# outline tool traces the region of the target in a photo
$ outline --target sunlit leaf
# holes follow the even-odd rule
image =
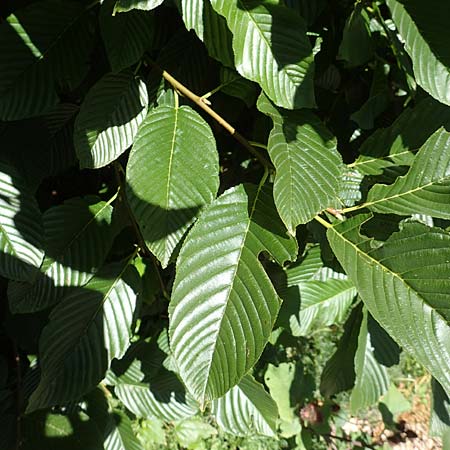
[[[257,255],[266,250],[279,264],[295,258],[297,246],[294,240],[289,237],[276,212],[270,187],[260,188],[253,185],[240,185],[225,192],[203,213],[186,238],[177,262],[177,269],[170,306],[170,337],[172,351],[181,377],[190,392],[201,402],[221,396],[238,383],[258,359],[268,339],[278,312],[280,301]]]

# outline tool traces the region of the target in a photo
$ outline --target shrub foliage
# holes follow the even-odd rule
[[[433,391],[432,433],[449,435],[450,349],[450,68],[448,23],[450,2],[439,0],[207,0],[9,0],[3,2],[0,29],[0,290],[2,296],[0,374],[0,449],[136,449],[159,448],[316,448],[336,432],[336,400],[354,415],[392,394],[392,373],[402,351],[411,355],[431,374]]]

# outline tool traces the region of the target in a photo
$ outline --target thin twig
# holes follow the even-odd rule
[[[119,188],[119,192],[120,198],[125,206],[130,221],[139,244],[139,246],[144,256],[149,256],[150,252],[147,247],[144,239],[140,231],[125,195],[125,186],[123,180],[124,171],[122,167],[119,162],[114,162],[114,168],[117,181]]]
[[[134,232],[139,244],[139,246],[144,256],[152,259],[158,278],[163,296],[168,300],[171,300],[163,280],[161,276],[157,261],[155,257],[149,250],[141,233],[125,194],[125,188],[123,180],[125,173],[120,163],[114,162],[114,168],[116,177],[119,187],[120,197],[124,204],[130,221],[134,230]]]
[[[318,215],[314,217],[314,219],[327,228],[331,228],[333,226],[328,222],[326,221]]]
[[[205,99],[197,95],[177,80],[169,73],[158,66],[157,64],[147,57],[145,60],[154,68],[159,71],[165,80],[171,84],[174,89],[184,96],[192,101],[207,113],[223,127],[240,143],[265,167],[272,167],[272,164],[262,155],[254,149],[247,139],[242,136],[233,126],[211,108],[205,101]]]

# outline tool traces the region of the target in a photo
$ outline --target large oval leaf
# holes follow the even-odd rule
[[[328,207],[339,207],[338,194],[343,168],[342,160],[336,148],[337,144],[335,139],[317,117],[308,111],[281,111],[274,107],[264,95],[258,99],[258,108],[263,112],[271,117],[274,125],[269,137],[268,150],[271,159],[276,169],[276,175],[274,183],[274,199],[280,216],[290,232],[294,235],[296,226],[310,221],[314,216]]]
[[[0,275],[14,280],[29,281],[41,265],[44,254],[42,249],[43,245],[43,230],[41,214],[36,201],[25,181],[13,167],[0,161]]]
[[[158,341],[159,349],[153,340],[149,343],[140,341],[131,346],[122,360],[114,362],[107,376],[106,383],[115,385],[115,393],[125,406],[138,417],[149,418],[155,417],[168,422],[183,419],[195,415],[198,410],[198,405],[186,391],[184,387],[175,374],[166,369],[167,356],[161,349],[161,345]]]
[[[63,296],[66,289],[73,286],[81,286],[87,282],[103,264],[114,239],[116,231],[112,225],[112,217],[113,207],[108,203],[100,201],[97,197],[87,197],[85,198],[75,198],[67,201],[63,204],[46,211],[43,218],[45,231],[45,258],[40,270],[31,282],[25,283],[10,283],[8,293],[11,311],[21,313],[38,311],[54,304]]]
[[[132,423],[130,419],[126,413],[120,410],[114,410],[110,417],[105,433],[106,437],[103,445],[105,450],[143,450],[139,440],[133,432]]]
[[[10,16],[0,24],[0,66],[7,69],[0,72],[0,120],[15,120],[40,114],[48,110],[59,101],[58,93],[62,90],[75,88],[88,69],[89,53],[92,45],[92,25],[89,9],[79,2],[62,2],[55,0],[48,0],[33,3]]]
[[[97,168],[105,166],[120,156],[133,142],[139,126],[146,116],[148,101],[147,90],[143,81],[137,79],[132,72],[127,71],[117,74],[107,74],[88,92],[75,122],[74,141],[81,168]]]
[[[115,0],[110,0],[102,3],[99,17],[100,21],[100,28],[103,40],[111,67],[113,72],[119,72],[138,62],[146,50],[149,50],[153,39],[154,18],[152,13],[145,11],[133,10],[126,14],[113,14]]]
[[[141,127],[130,155],[127,170],[127,195],[132,210],[148,247],[166,267],[175,249],[201,209],[212,201],[216,194],[219,182],[218,175],[218,156],[213,135],[209,126],[197,113],[187,106],[178,107],[160,106],[149,113]]]
[[[134,9],[138,9],[148,11],[154,9],[163,3],[164,0],[116,0],[114,11],[114,13],[119,12],[124,12],[131,11]]]
[[[193,29],[197,35],[204,43],[210,56],[218,60],[224,65],[230,67],[234,67],[234,57],[232,47],[232,36],[230,31],[224,18],[215,12],[208,0],[181,0],[182,17],[186,27],[188,30]]]
[[[389,387],[389,378],[386,367],[378,362],[374,352],[373,339],[368,328],[368,310],[364,308],[362,321],[358,339],[358,347],[356,351],[354,362],[355,372],[355,385],[351,393],[350,402],[351,411],[355,414],[360,409],[368,407],[377,403],[381,396],[385,394]]]
[[[73,289],[52,311],[47,325],[42,332],[39,344],[40,351],[39,358],[41,370],[41,379],[37,388],[30,397],[28,411],[44,408],[69,401],[76,400],[100,382],[109,366],[112,359],[122,357],[129,345],[136,305],[136,299],[139,288],[139,279],[136,271],[127,261],[104,267],[85,287]]]
[[[391,185],[376,184],[369,192],[365,205],[375,212],[399,214],[400,215],[423,214],[446,219],[450,219],[450,133],[441,128],[431,136],[421,148],[417,154],[407,174],[399,178]]]
[[[429,97],[421,101],[413,108],[407,108],[400,114],[393,124],[386,128],[378,129],[362,144],[359,150],[360,155],[355,162],[351,165],[364,175],[381,175],[386,167],[398,165],[410,165],[413,160],[415,151],[424,144],[427,138],[441,126],[450,127],[450,108]]]
[[[201,402],[221,396],[238,383],[258,359],[268,339],[278,312],[280,301],[258,257],[262,251],[268,251],[280,264],[295,257],[297,250],[296,240],[289,238],[277,214],[273,202],[271,189],[257,187],[253,185],[241,185],[227,191],[204,212],[187,237],[177,261],[177,269],[169,311],[171,347],[181,376],[189,391]]]
[[[284,6],[252,0],[211,0],[212,7],[220,14],[226,18],[228,25],[233,34],[233,47],[235,55],[235,64],[238,71],[242,76],[259,83],[265,92],[274,103],[285,108],[290,109],[315,106],[313,82],[313,56],[311,46],[306,35],[306,25],[300,16]]]
[[[435,98],[446,105],[450,105],[450,56],[448,50],[450,43],[448,31],[448,19],[450,15],[450,3],[446,1],[434,0],[426,2],[414,0],[387,0],[394,21],[401,36],[404,40],[406,50],[412,59],[414,74],[418,84]]]
[[[251,375],[246,375],[239,384],[226,393],[223,397],[214,400],[212,408],[212,413],[220,427],[226,432],[239,436],[244,436],[257,434],[274,437],[276,436],[276,424],[278,416],[278,409],[276,403],[265,390],[261,384],[255,381]]]
[[[327,230],[327,234],[330,244],[341,264],[355,284],[360,295],[372,315],[395,340],[423,364],[441,384],[450,393],[450,316],[448,307],[450,300],[450,234],[438,228],[430,228],[418,223],[404,223],[401,231],[392,235],[380,248],[372,248],[371,240],[359,234],[359,227],[369,216],[359,215]]]

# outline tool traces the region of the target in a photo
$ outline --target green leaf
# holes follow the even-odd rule
[[[273,128],[270,134],[268,144],[268,152],[276,170],[274,185],[274,199],[280,216],[291,234],[295,235],[295,229],[297,225],[309,222],[315,215],[329,207],[336,207],[340,204],[337,198],[343,166],[341,157],[337,151],[337,145],[336,140],[317,117],[308,111],[285,111],[279,110],[272,106],[266,97],[260,96],[257,107],[264,113],[270,115],[273,121]]]
[[[198,410],[198,406],[182,385],[174,372],[167,370],[172,356],[168,353],[168,345],[167,332],[163,331],[158,338],[148,342],[140,340],[130,346],[125,356],[119,361],[114,361],[107,375],[105,383],[115,385],[115,393],[127,408],[137,416],[141,418],[157,418],[166,421],[180,420],[195,415]]]
[[[430,434],[434,436],[441,436],[450,430],[450,399],[441,386],[435,379],[431,379],[432,397],[432,404],[430,420]]]
[[[373,248],[369,239],[359,233],[359,227],[371,216],[359,215],[327,230],[327,234],[330,244],[342,266],[353,281],[361,297],[372,315],[393,338],[431,372],[447,392],[450,392],[450,318],[448,306],[450,289],[449,265],[450,257],[450,234],[438,228],[430,228],[420,223],[406,222],[400,232],[393,234],[380,248]]]
[[[408,216],[415,213],[428,215],[439,218],[450,219],[450,133],[441,128],[430,137],[418,152],[407,174],[399,178],[391,185],[382,185],[378,184],[372,187],[368,194],[367,200],[364,205],[376,212],[383,213],[391,213]]]
[[[275,437],[276,435],[276,422],[278,415],[278,409],[276,404],[260,383],[256,382],[251,375],[246,375],[237,386],[234,387],[223,396],[213,401],[212,413],[220,427],[226,432],[238,436],[244,436],[258,434]]]
[[[186,238],[177,261],[177,268],[169,310],[170,322],[169,331],[172,351],[182,379],[193,396],[202,403],[207,399],[220,397],[237,384],[257,361],[269,337],[279,309],[280,301],[257,255],[266,250],[279,263],[296,258],[297,246],[295,240],[289,237],[275,210],[271,190],[268,186],[263,188],[252,185],[240,185],[227,191],[205,210]]]
[[[350,118],[357,123],[360,128],[365,129],[372,129],[375,124],[375,119],[384,111],[389,107],[391,94],[391,88],[387,77],[389,70],[384,64],[378,61],[375,66],[370,90],[368,99],[360,108],[360,109],[353,113]]]
[[[45,233],[45,258],[39,271],[31,282],[23,283],[10,283],[8,292],[10,308],[13,313],[19,313],[32,312],[44,309],[56,303],[64,294],[66,288],[84,285],[103,264],[114,239],[116,231],[112,224],[112,215],[113,209],[110,204],[103,201],[99,202],[97,196],[71,199],[46,211],[43,217]]]
[[[210,59],[204,45],[194,33],[188,32],[184,29],[179,29],[177,32],[172,34],[169,40],[158,55],[156,62],[158,66],[164,69],[168,72],[181,83],[188,87],[194,92],[200,92],[209,91],[211,87],[211,73],[216,70],[216,63]],[[161,70],[156,69],[151,72],[150,76],[151,84],[155,83],[159,86],[162,79]],[[148,90],[152,93],[152,87]]]
[[[450,3],[437,0],[433,0],[427,3],[410,0],[387,0],[394,21],[401,36],[405,42],[405,47],[412,60],[414,73],[417,83],[435,98],[446,105],[450,105],[450,56],[447,49],[450,44],[447,19],[450,15]]]
[[[79,109],[78,105],[67,103],[62,103],[43,117],[50,136],[50,144],[48,153],[48,157],[45,162],[45,175],[50,175],[54,176],[59,175],[66,170],[76,165],[77,161],[73,141],[73,128],[74,118]]]
[[[115,4],[114,10],[114,14],[117,12],[126,12],[131,11],[134,9],[149,11],[161,5],[165,0],[117,0]]]
[[[392,382],[386,394],[382,398],[379,404],[379,409],[382,415],[384,423],[391,427],[395,427],[395,419],[397,415],[401,413],[406,411],[411,410],[411,404],[400,391],[396,387]]]
[[[59,101],[58,92],[75,88],[83,78],[88,68],[89,55],[92,45],[91,13],[79,2],[63,2],[55,0],[47,0],[37,3],[33,3],[11,15],[0,24],[0,66],[9,68],[0,73],[0,120],[14,120],[39,115],[51,109]]]
[[[338,51],[338,59],[346,60],[348,67],[353,67],[365,64],[367,62],[372,58],[373,50],[373,45],[370,27],[370,19],[362,4],[358,3],[346,21],[343,33],[343,38]]]
[[[355,363],[355,385],[351,393],[350,402],[351,411],[355,414],[359,410],[371,406],[377,402],[381,396],[387,392],[389,385],[389,377],[386,368],[377,361],[374,351],[368,327],[368,315],[367,310],[365,307],[363,311],[364,316],[362,321],[358,339],[358,347],[356,351],[354,363]]]
[[[159,419],[155,418],[148,418],[150,419],[141,420],[137,435],[142,444],[145,450],[153,450],[154,446],[159,444],[161,446],[167,446],[165,431],[165,425],[163,421]]]
[[[308,25],[312,25],[327,5],[327,0],[284,0],[285,4],[296,11],[307,21]]]
[[[341,322],[344,318],[356,294],[356,290],[353,284],[350,280],[330,279],[326,281],[318,281],[314,280],[302,282],[296,285],[288,287],[287,291],[283,298],[290,310],[295,305],[295,312],[288,317],[291,332],[293,336],[307,336],[314,330]]]
[[[415,151],[424,144],[427,138],[441,126],[450,127],[450,109],[431,98],[426,98],[420,102],[413,108],[407,108],[400,114],[393,124],[386,128],[378,129],[363,143],[359,151],[360,155],[352,166],[365,175],[380,175],[385,168],[397,165],[410,165],[413,160]]]
[[[133,432],[131,420],[125,413],[119,410],[114,410],[110,417],[105,434],[107,435],[104,444],[104,450],[142,450],[142,447],[138,439]]]
[[[145,11],[137,10],[133,10],[126,14],[117,14],[113,15],[114,0],[110,0],[102,3],[99,17],[101,34],[106,50],[109,61],[113,72],[119,72],[129,67],[139,61],[143,55],[145,51],[150,49],[153,39],[154,17],[152,13]]]
[[[126,262],[112,264],[103,268],[84,288],[76,288],[63,299],[51,312],[48,323],[41,335],[39,345],[40,351],[39,358],[41,370],[41,381],[31,396],[27,411],[32,411],[78,399],[102,380],[113,358],[121,358],[129,345],[136,306],[136,298],[139,288],[139,281],[136,270]]]
[[[46,411],[39,411],[32,414],[28,414],[24,416],[21,422],[21,450],[34,450],[38,449],[55,450],[77,450],[82,448],[84,450],[96,450],[104,447],[102,445],[103,442],[101,433],[95,424],[84,411],[75,410],[65,414]]]
[[[329,397],[352,388],[355,382],[355,357],[358,346],[358,339],[363,318],[362,309],[362,305],[358,304],[352,311],[344,326],[344,333],[339,342],[338,347],[335,352],[327,362],[322,372],[320,386],[320,391],[324,396]]]
[[[31,280],[41,265],[44,254],[42,249],[43,245],[43,230],[41,214],[37,202],[28,188],[26,181],[13,167],[0,161],[0,275],[11,279],[24,281]]]
[[[219,61],[225,66],[232,68],[234,67],[234,56],[232,46],[232,35],[224,18],[215,12],[208,0],[179,0],[183,20],[187,29],[189,30],[193,29],[200,40],[204,42],[210,56]]]
[[[147,245],[162,263],[163,267],[167,266],[174,251],[202,208],[213,200],[218,188],[218,156],[213,135],[209,126],[200,115],[187,106],[178,107],[160,106],[150,112],[140,128],[131,152],[127,168],[127,194],[131,208]]]
[[[217,430],[199,417],[194,417],[182,421],[176,424],[175,423],[174,432],[175,438],[181,447],[190,450],[197,450],[204,449],[204,441],[217,433]]]
[[[118,74],[107,74],[97,83],[91,89],[86,96],[75,122],[74,141],[81,168],[97,168],[105,166],[119,157],[133,142],[139,126],[146,116],[148,103],[147,90],[144,82],[135,78],[132,72],[126,71]]]
[[[301,425],[298,417],[296,413],[297,404],[296,399],[291,396],[292,386],[299,383],[297,367],[292,361],[288,363],[281,363],[277,366],[269,364],[264,376],[264,381],[268,388],[271,396],[276,403],[279,412],[281,433],[283,437],[290,437],[301,432]]]
[[[273,102],[279,106],[289,109],[315,107],[313,83],[313,76],[314,66],[311,46],[306,35],[306,25],[301,17],[286,7],[267,2],[263,3],[255,0],[237,0],[232,2],[225,0],[211,0],[212,7],[220,14],[226,18],[228,25],[233,34],[233,45],[236,69],[242,76],[260,84],[263,90]]]
[[[220,72],[220,79],[222,87],[221,87],[220,91],[226,94],[243,100],[247,107],[249,108],[253,106],[255,102],[258,91],[258,85],[242,77],[235,71],[226,67],[221,67]]]

